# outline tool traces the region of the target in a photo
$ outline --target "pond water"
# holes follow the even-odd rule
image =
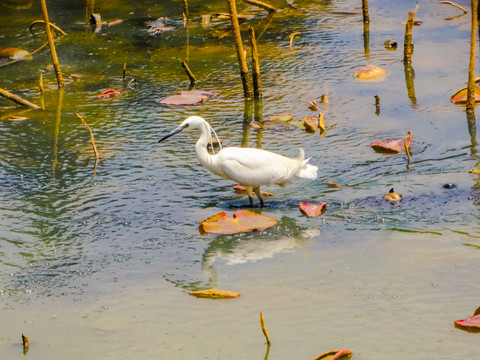
[[[449,97],[467,81],[469,50],[470,14],[450,20],[460,9],[431,0],[421,2],[416,16],[424,22],[413,29],[414,51],[411,70],[402,63],[405,22],[416,1],[370,1],[369,43],[365,43],[360,1],[269,1],[282,10],[269,20],[265,11],[240,2],[238,12],[256,16],[248,22],[257,32],[264,94],[262,103],[244,102],[235,50],[227,22],[215,19],[209,27],[202,27],[201,15],[228,12],[226,1],[190,1],[188,28],[183,27],[183,1],[105,1],[73,3],[49,0],[50,20],[69,34],[57,40],[57,53],[66,79],[65,90],[58,91],[54,71],[44,72],[51,59],[47,50],[31,59],[0,68],[0,86],[38,104],[43,101],[37,85],[43,72],[45,112],[26,109],[0,98],[0,352],[2,359],[22,359],[21,333],[27,334],[31,343],[27,357],[33,359],[225,359],[310,359],[329,349],[352,348],[354,359],[478,358],[479,336],[454,328],[453,321],[471,316],[479,304],[478,276],[480,269],[479,176],[467,171],[480,166],[474,119],[467,119],[464,107],[452,105]],[[234,235],[199,235],[198,222],[219,212],[246,208],[249,200],[233,192],[231,183],[208,173],[199,164],[193,151],[197,133],[186,131],[160,144],[156,142],[189,115],[205,116],[226,144],[259,147],[294,157],[301,146],[319,169],[318,180],[296,180],[285,187],[263,187],[275,196],[266,200],[266,208],[252,210],[277,219],[279,224],[266,231]],[[17,47],[32,51],[45,41],[28,33],[29,23],[43,17],[37,0],[18,10],[10,0],[0,6],[0,48]],[[243,124],[277,114],[291,114],[297,119],[316,114],[307,108],[310,101],[319,101],[322,94],[328,94],[329,106],[321,105],[327,129],[324,136],[278,125],[261,131]],[[190,87],[180,61],[184,58],[199,81],[196,88],[215,92],[216,96],[197,106],[161,107],[155,101]],[[370,142],[404,137],[409,130],[413,133],[410,165],[404,153],[385,155],[372,151]],[[239,299],[219,301],[192,298],[188,291],[214,287],[242,293]],[[385,81],[365,82],[352,77],[356,70],[369,63],[389,71]],[[299,201],[327,202],[327,211],[317,218],[302,217],[298,207]],[[122,18],[123,22],[95,33],[84,22],[92,8],[107,22]],[[149,21],[165,16],[174,30],[152,36],[147,33]],[[96,165],[89,133],[75,113],[82,114],[92,129],[101,158]],[[387,204],[382,198],[392,187],[404,197],[400,204]],[[259,312],[264,314],[272,345],[268,350],[259,325]],[[122,95],[104,100],[94,96],[109,88],[123,91]],[[392,37],[400,44],[396,51],[385,50],[384,41]],[[380,96],[380,112],[376,111],[374,95]],[[342,185],[336,189],[326,186],[327,180]],[[27,120],[8,120],[13,116],[26,116]],[[298,32],[290,49],[290,34]],[[121,78],[126,62],[126,82]],[[469,2],[457,2],[469,10]],[[137,85],[125,86],[133,78]]]

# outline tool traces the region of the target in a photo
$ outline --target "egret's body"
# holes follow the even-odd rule
[[[316,178],[318,167],[306,163],[310,160],[305,158],[303,149],[300,149],[300,157],[292,159],[275,153],[260,149],[252,148],[230,147],[223,148],[216,154],[210,154],[207,149],[207,146],[211,140],[211,134],[212,128],[204,119],[198,116],[191,116],[185,120],[173,131],[161,139],[160,142],[188,127],[200,129],[201,133],[199,138],[195,146],[196,154],[199,161],[209,172],[234,181],[241,185],[245,186],[250,200],[250,203],[253,207],[252,190],[254,191],[259,199],[262,207],[263,205],[263,200],[261,196],[259,187],[262,185],[270,185],[275,184],[284,185],[296,177],[312,179]]]

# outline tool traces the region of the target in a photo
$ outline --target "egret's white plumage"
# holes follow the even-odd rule
[[[298,158],[289,158],[275,153],[260,149],[252,148],[230,147],[223,148],[216,154],[209,154],[207,146],[211,140],[211,133],[213,130],[209,124],[202,117],[196,116],[191,116],[183,121],[178,127],[169,134],[162,138],[159,142],[163,141],[186,128],[200,129],[201,134],[195,146],[196,154],[199,161],[209,172],[234,181],[241,185],[245,186],[250,199],[250,204],[253,205],[252,196],[252,189],[257,195],[263,207],[263,202],[259,188],[262,185],[268,185],[275,184],[284,185],[296,177],[311,179],[316,179],[318,167],[308,164],[309,159],[305,159],[304,149],[300,149],[300,154]]]

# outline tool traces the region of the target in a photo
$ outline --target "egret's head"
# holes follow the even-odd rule
[[[180,132],[189,127],[195,128],[199,128],[203,125],[201,124],[206,124],[206,122],[202,117],[198,116],[190,116],[181,123],[178,127],[158,141],[159,143]]]

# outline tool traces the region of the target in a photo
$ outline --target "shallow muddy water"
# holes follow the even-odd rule
[[[265,359],[267,348],[259,323],[259,312],[263,312],[272,343],[268,359],[310,359],[329,349],[351,348],[354,359],[478,358],[479,336],[454,328],[453,321],[471,316],[479,304],[478,276],[480,268],[479,176],[467,172],[480,166],[474,121],[468,120],[463,107],[451,104],[450,96],[467,82],[470,14],[451,20],[443,20],[461,13],[458,8],[433,1],[420,2],[417,15],[424,23],[414,28],[413,77],[407,78],[403,61],[403,22],[416,5],[415,1],[370,1],[369,46],[365,47],[360,1],[293,1],[291,6],[280,0],[270,2],[282,10],[267,25],[266,12],[239,3],[239,12],[256,15],[249,23],[261,35],[258,41],[264,93],[262,104],[244,103],[233,40],[228,31],[228,22],[214,21],[210,27],[202,27],[201,15],[228,11],[225,1],[190,1],[188,29],[183,26],[183,1],[96,2],[94,9],[106,21],[125,20],[120,24],[95,33],[85,26],[86,4],[48,1],[50,19],[69,34],[57,41],[57,51],[66,80],[65,91],[58,91],[53,71],[44,73],[46,112],[27,110],[0,98],[0,307],[1,311],[0,346],[1,359],[22,359],[21,333],[27,334],[31,343],[27,357],[33,359],[225,359]],[[226,144],[257,146],[292,157],[303,147],[312,164],[319,166],[318,180],[296,180],[285,187],[262,187],[275,195],[266,200],[266,208],[253,210],[278,220],[276,227],[260,232],[235,235],[199,235],[198,222],[221,211],[233,212],[248,205],[248,199],[233,192],[232,183],[205,172],[194,155],[195,131],[186,131],[160,144],[156,142],[188,116],[196,114],[206,118]],[[40,4],[35,1],[23,10],[0,4],[0,48],[17,47],[33,51],[44,42],[27,31],[30,22],[41,18]],[[52,60],[47,50],[30,60],[0,68],[0,86],[40,105],[39,75]],[[310,101],[319,101],[322,94],[328,94],[329,108],[321,105],[327,129],[323,136],[277,125],[261,131],[243,124],[263,120],[274,114],[291,114],[297,119],[316,114],[307,108]],[[190,87],[180,60],[185,59],[199,80],[196,88],[215,92],[216,96],[198,106],[162,107],[155,101]],[[413,131],[410,166],[403,151],[395,156],[376,153],[369,146],[374,141],[404,137],[408,131]],[[242,297],[225,302],[189,297],[189,290],[216,288],[237,291]],[[352,76],[356,70],[370,63],[388,71],[385,81],[363,82]],[[327,203],[327,212],[316,218],[301,217],[299,202]],[[174,30],[153,36],[148,34],[148,22],[165,15]],[[75,113],[82,114],[93,130],[101,158],[96,167],[89,133]],[[386,203],[382,198],[392,187],[404,197],[400,204]],[[97,100],[94,96],[109,88],[124,91],[120,96]],[[385,50],[383,42],[391,37],[400,44],[396,51]],[[342,185],[336,189],[324,185],[327,180]],[[376,111],[374,95],[380,96],[380,112]],[[12,115],[29,117],[25,120],[8,120]],[[291,45],[288,35],[298,31]],[[137,86],[125,86],[134,77]],[[121,77],[126,62],[126,83]]]

